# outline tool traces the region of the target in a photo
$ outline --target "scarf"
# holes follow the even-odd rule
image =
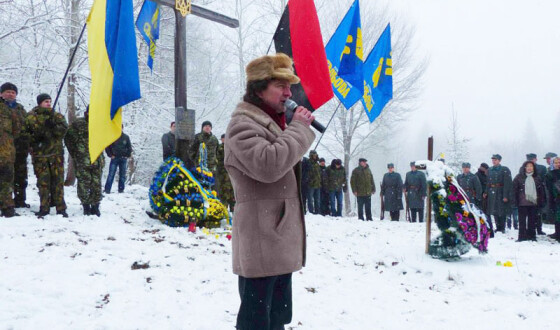
[[[285,113],[277,113],[276,110],[275,110],[263,103],[260,107],[263,111],[269,115],[273,120],[281,129],[283,132],[286,128],[286,118]]]
[[[525,194],[526,200],[534,204],[537,204],[537,195],[535,182],[533,176],[533,172],[529,173],[526,173],[525,188]]]

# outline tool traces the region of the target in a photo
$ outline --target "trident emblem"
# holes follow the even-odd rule
[[[186,17],[186,15],[191,13],[191,0],[176,0],[175,3],[175,9],[179,11],[183,17]]]

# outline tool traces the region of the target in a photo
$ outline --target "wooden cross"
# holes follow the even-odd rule
[[[235,19],[194,4],[189,0],[152,0],[163,6],[174,8],[175,18],[175,40],[174,44],[175,60],[175,66],[174,79],[175,87],[176,129],[176,156],[183,160],[190,169],[192,163],[188,155],[189,141],[194,135],[194,121],[195,117],[194,110],[187,110],[187,93],[186,79],[187,75],[186,64],[186,15],[189,13],[196,16],[234,28],[239,27],[239,21]]]

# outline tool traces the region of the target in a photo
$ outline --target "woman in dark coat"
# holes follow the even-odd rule
[[[518,207],[519,213],[519,228],[518,241],[531,240],[536,240],[536,224],[538,209],[544,205],[545,201],[545,192],[544,183],[538,177],[535,172],[535,165],[530,161],[526,161],[520,169],[519,173],[513,181],[514,205]]]

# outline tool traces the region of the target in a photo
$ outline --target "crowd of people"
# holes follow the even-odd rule
[[[88,133],[89,107],[85,110],[84,117],[79,117],[69,125],[64,116],[52,109],[52,98],[44,93],[37,96],[37,105],[27,113],[22,104],[17,102],[18,88],[14,83],[6,82],[0,86],[0,117],[1,121],[0,142],[0,207],[2,216],[7,217],[19,216],[15,208],[29,208],[26,191],[28,184],[27,162],[30,154],[37,183],[40,201],[37,217],[42,218],[50,213],[50,208],[55,207],[57,214],[68,217],[66,204],[64,198],[64,144],[71,157],[78,183],[77,190],[78,197],[82,203],[84,215],[100,215],[100,203],[103,196],[101,182],[105,158],[101,155],[95,162],[91,163],[89,154]],[[117,169],[119,169],[119,192],[123,192],[125,187],[127,162],[133,152],[129,137],[123,132],[119,138],[105,150],[111,161],[104,191],[106,195],[110,193]]]

